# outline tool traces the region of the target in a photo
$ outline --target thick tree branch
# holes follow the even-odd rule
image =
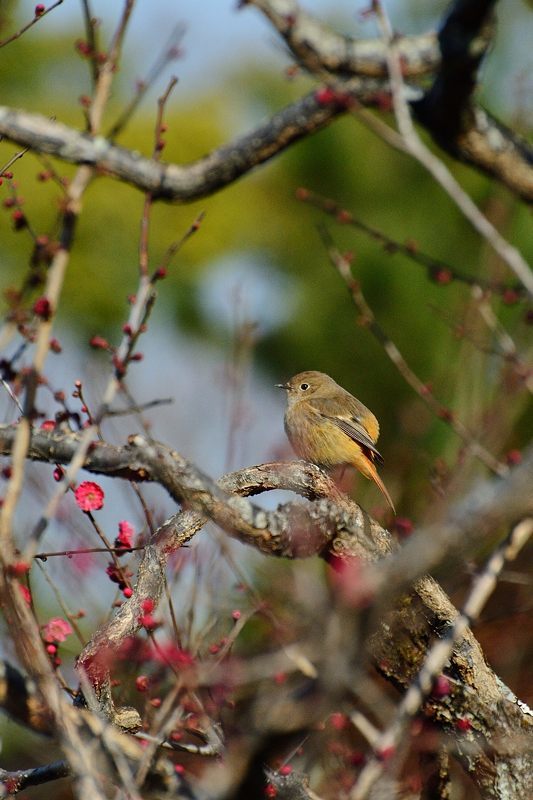
[[[421,100],[413,104],[421,121],[432,131],[435,140],[445,144],[456,140],[464,126],[463,115],[469,108],[476,85],[478,68],[492,40],[495,29],[495,22],[493,12],[495,0],[457,0],[452,5],[438,36],[439,45],[442,56],[433,84]]]
[[[466,602],[447,633],[435,641],[426,654],[420,670],[406,691],[391,723],[386,730],[381,733],[374,747],[376,752],[397,751],[406,732],[408,724],[420,710],[436,681],[452,655],[455,643],[466,635],[470,626],[476,621],[489,596],[493,592],[506,561],[514,559],[533,533],[533,518],[528,518],[514,526],[509,536],[494,552],[481,572],[474,581]],[[363,800],[369,795],[371,787],[382,777],[385,765],[382,759],[375,757],[365,765],[350,796],[350,800]],[[522,749],[519,745],[516,750],[519,761]]]
[[[533,295],[533,274],[529,265],[518,249],[508,242],[488,218],[484,215],[441,160],[437,158],[425,144],[417,133],[412,121],[401,70],[401,64],[396,51],[393,32],[389,19],[382,5],[378,1],[377,6],[379,22],[385,39],[389,45],[388,57],[393,104],[398,127],[406,149],[425,168],[447,193],[473,227],[516,275],[531,295]]]
[[[115,446],[99,441],[93,442],[83,466],[91,472],[138,481],[152,481],[164,486],[174,499],[215,522],[234,536],[270,554],[300,557],[304,554],[297,550],[303,543],[291,540],[289,513],[299,513],[302,507],[289,504],[275,511],[266,511],[247,500],[231,496],[234,491],[244,496],[276,488],[288,488],[316,501],[316,518],[308,517],[313,525],[322,519],[314,541],[309,543],[309,553],[333,547],[336,552],[350,552],[349,540],[358,525],[362,535],[368,519],[354,503],[339,493],[332,482],[317,468],[304,462],[259,465],[226,476],[217,483],[176,452],[160,444],[148,442],[139,436],[133,436],[127,446]],[[436,565],[456,547],[464,554],[465,536],[468,551],[473,552],[486,537],[519,518],[533,514],[533,496],[529,489],[533,482],[533,446],[523,454],[523,461],[504,478],[486,480],[478,486],[440,522],[413,535],[402,549],[386,563],[386,583],[399,589]],[[80,434],[34,430],[27,455],[30,459],[52,463],[68,463],[77,448]],[[363,538],[364,546],[372,548],[366,558],[382,557],[391,548],[378,544],[381,528],[376,524]],[[0,454],[10,455],[16,433],[16,425],[0,426]],[[327,501],[316,500],[327,496]]]
[[[424,97],[411,100],[417,118],[446,152],[501,182],[526,202],[533,203],[533,149],[530,143],[502,124],[472,100],[476,71],[491,39],[493,28],[489,18],[495,0],[484,0],[480,4],[469,0],[457,0],[447,17],[436,43],[432,34],[394,39],[402,66],[402,74],[407,83],[423,72],[438,70],[436,78]],[[323,81],[325,73],[341,74],[345,76],[370,75],[387,77],[387,48],[382,40],[356,40],[338,35],[300,8],[296,0],[249,0],[249,4],[261,10],[283,37],[297,60],[313,74]]]
[[[313,92],[283,109],[253,131],[213,151],[208,155],[187,165],[165,164],[113,144],[102,137],[94,137],[38,115],[0,106],[0,135],[34,151],[48,154],[70,163],[90,165],[102,172],[151,193],[154,200],[185,203],[207,196],[232,183],[256,167],[282,152],[294,143],[326,126],[350,107],[350,98],[363,106],[374,106],[382,97],[386,84],[380,79],[353,77],[345,81],[331,80],[331,101],[324,103],[317,92]],[[463,129],[455,144],[455,156],[494,177],[527,202],[533,202],[533,152],[529,144],[495,120],[485,111],[473,106],[470,126]]]
[[[473,98],[479,66],[491,41],[495,26],[493,14],[494,0],[475,2],[471,0],[458,0],[453,5],[438,36],[442,58],[433,84],[421,99],[413,101],[412,105],[416,118],[426,127],[440,147],[455,157],[474,166],[505,183],[524,199],[531,201],[531,189],[533,181],[533,152],[530,144],[498,121],[476,104]]]
[[[301,65],[314,74],[325,71],[344,77],[357,75],[361,76],[387,78],[388,74],[385,44],[381,38],[357,39],[337,33],[301,8],[295,0],[246,0],[240,4],[254,6],[264,14],[280,34]],[[425,34],[399,37],[398,44],[406,79],[419,77],[435,70],[440,61],[440,53],[436,33],[429,32]]]
[[[471,630],[467,630],[454,647],[446,669],[451,685],[449,694],[440,698],[436,692],[424,705],[424,715],[452,734],[457,744],[457,755],[477,786],[482,797],[497,800],[530,796],[533,791],[533,712],[518,700],[486,663],[483,653]],[[417,582],[413,592],[401,598],[393,610],[382,618],[378,632],[372,637],[371,650],[379,670],[393,683],[403,690],[407,690],[420,670],[435,637],[445,637],[459,614],[439,585],[432,578],[426,577]]]
[[[0,106],[0,134],[14,142],[23,143],[34,151],[46,153],[71,163],[88,164],[107,174],[129,183],[144,191],[149,191],[154,199],[185,203],[208,195],[230,184],[251,170],[284,150],[294,142],[319,130],[340,114],[346,112],[346,102],[321,103],[314,91],[278,112],[251,132],[213,151],[208,155],[187,165],[165,164],[113,144],[102,137],[93,137],[41,116]],[[377,80],[356,78],[348,83],[339,82],[338,92],[349,93],[363,104],[371,103],[383,88],[383,83]]]
[[[319,553],[324,557],[352,557],[374,562],[377,576],[385,565],[386,580],[400,563],[411,580],[426,566],[424,551],[421,561],[410,544],[382,560],[394,547],[390,535],[348,498],[342,498],[319,469],[305,463],[262,465],[223,477],[217,485],[172,450],[133,437],[127,448],[95,443],[84,466],[97,473],[160,482],[175,499],[192,508],[165,523],[150,543],[138,573],[138,581],[133,597],[124,603],[114,619],[99,630],[79,660],[93,677],[100,701],[112,720],[129,728],[133,718],[130,709],[114,710],[106,675],[93,671],[99,654],[115,650],[125,638],[139,630],[143,599],[157,600],[161,595],[167,556],[198,531],[207,515],[234,536],[270,554],[298,557]],[[455,684],[451,697],[432,698],[425,711],[441,725],[454,727],[458,719],[469,718],[473,731],[465,735],[464,760],[486,797],[500,797],[486,786],[496,786],[498,775],[506,769],[516,776],[515,786],[525,786],[525,775],[533,775],[533,766],[525,755],[531,735],[533,718],[491,671],[471,631],[467,630],[454,647],[448,671]],[[421,665],[433,635],[443,636],[457,618],[457,612],[435,580],[427,577],[419,578],[413,591],[387,612],[371,642],[371,652],[382,673],[396,685],[407,687]],[[486,534],[531,509],[530,487],[533,452],[506,478],[488,482],[463,503],[463,511],[452,510],[447,521],[436,527],[450,533],[449,546],[468,536],[474,548],[482,531]],[[67,461],[77,444],[77,436],[38,430],[32,438],[28,455],[36,460]],[[285,486],[315,499],[305,507],[289,503],[274,512],[266,512],[244,499],[228,493],[238,491],[245,495]],[[14,437],[13,426],[0,427],[0,451],[8,454]],[[441,539],[439,546],[439,560],[450,549]],[[329,499],[316,499],[324,492]],[[436,531],[426,536],[432,541]],[[471,746],[477,747],[474,759]]]
[[[86,469],[101,474],[133,480],[157,482],[166,489],[176,502],[183,503],[219,525],[233,536],[269,554],[296,557],[319,552],[324,548],[335,530],[356,525],[366,541],[364,514],[358,506],[334,503],[340,498],[339,493],[325,476],[320,477],[317,485],[325,488],[335,500],[326,502],[317,509],[315,517],[309,515],[306,537],[293,539],[292,532],[295,516],[301,515],[301,507],[288,504],[284,509],[268,512],[250,502],[229,493],[176,452],[160,444],[148,442],[139,436],[134,436],[126,447],[118,447],[95,441],[84,463]],[[68,463],[78,447],[80,435],[36,431],[32,437],[28,454],[31,459],[53,463]],[[263,465],[254,469],[271,488],[296,488],[304,480],[304,493],[311,492],[310,476],[321,471],[307,463],[296,467],[288,465]],[[0,426],[0,453],[9,454],[16,432],[16,426]],[[253,487],[246,475],[239,478],[242,494],[251,494],[264,488]],[[271,474],[281,467],[281,478]],[[361,515],[357,521],[352,519],[353,513]],[[288,478],[289,469],[294,473]]]
[[[10,772],[0,768],[0,783],[3,784],[4,790],[8,791],[10,796],[14,795],[28,787],[44,784],[71,775],[71,770],[67,761],[59,760],[40,767]]]

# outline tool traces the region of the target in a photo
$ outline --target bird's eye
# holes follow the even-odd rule
[[[300,385],[300,389],[303,391],[305,391],[309,388],[309,384],[304,382]]]

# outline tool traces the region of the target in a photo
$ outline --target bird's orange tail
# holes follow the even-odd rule
[[[392,500],[389,493],[382,480],[378,474],[375,467],[372,463],[369,470],[371,479],[376,483],[383,495],[386,499],[392,510],[395,515],[396,513],[395,508]]]

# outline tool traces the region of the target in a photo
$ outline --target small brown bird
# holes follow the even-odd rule
[[[382,464],[383,460],[375,445],[379,435],[379,423],[370,410],[326,374],[316,371],[306,371],[293,376],[287,383],[276,385],[286,390],[288,403],[284,419],[286,433],[297,455],[305,460],[327,469],[344,464],[352,465],[367,478],[375,481],[395,514],[394,504],[376,469],[375,463]]]

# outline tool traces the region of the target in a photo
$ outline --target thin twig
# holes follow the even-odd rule
[[[132,13],[135,0],[125,0],[124,8],[111,42],[107,57],[103,64],[99,67],[98,76],[91,104],[88,113],[89,133],[94,135],[100,130],[104,109],[106,105],[117,68],[128,23]]]
[[[23,157],[28,151],[30,147],[25,147],[20,151],[14,154],[7,162],[3,167],[0,167],[0,177],[2,177],[9,167],[19,159]]]
[[[145,79],[138,82],[136,94],[122,112],[116,121],[111,127],[107,135],[108,140],[113,141],[122,130],[130,119],[149,89],[156,81],[164,69],[173,59],[177,57],[178,49],[178,44],[185,32],[185,27],[178,23],[171,34],[167,43],[149,71]]]
[[[9,44],[17,39],[38,22],[57,7],[63,3],[63,0],[55,0],[57,1],[39,14],[35,14],[33,19],[14,34],[4,40],[0,41],[0,48]]]
[[[402,376],[437,417],[450,426],[455,432],[471,449],[474,455],[478,457],[487,467],[500,476],[508,474],[509,468],[493,456],[473,435],[464,424],[452,411],[441,404],[428,386],[422,382],[411,368],[398,348],[381,327],[375,317],[363,294],[359,284],[352,276],[350,260],[336,248],[328,232],[323,226],[319,226],[319,232],[331,262],[345,283],[353,301],[359,311],[362,324],[374,335]]]
[[[514,273],[532,296],[533,294],[533,272],[519,251],[505,239],[480,210],[456,180],[441,160],[434,155],[418,136],[412,120],[408,104],[405,98],[405,87],[396,43],[390,21],[381,0],[375,0],[374,4],[383,37],[387,45],[387,59],[394,110],[399,130],[410,153],[435,179],[447,193],[473,227],[487,242]]]
[[[85,640],[77,623],[75,615],[71,612],[63,599],[61,594],[57,586],[48,574],[42,563],[37,562],[37,566],[40,570],[46,582],[47,582],[55,596],[63,614],[70,622],[78,640],[83,648],[86,644]]]
[[[65,470],[62,478],[35,527],[32,536],[26,546],[24,559],[30,561],[34,556],[39,542],[50,521],[56,513],[60,500],[75,480],[79,471],[83,466],[99,427],[116,395],[120,389],[125,367],[132,354],[133,347],[142,331],[149,311],[155,299],[152,281],[142,276],[134,302],[131,308],[127,324],[121,342],[114,355],[115,370],[104,391],[102,400],[93,418],[93,423],[83,431],[70,461]],[[197,229],[194,223],[189,227],[188,236],[192,235]]]
[[[140,275],[146,277],[148,273],[148,261],[149,229],[151,210],[153,202],[153,196],[151,192],[146,192],[141,219],[139,242],[139,267]],[[158,110],[156,118],[154,134],[154,142],[152,155],[153,161],[159,161],[161,157],[162,147],[163,117],[166,104],[174,87],[177,82],[177,78],[172,76],[163,95],[158,98]]]
[[[97,20],[93,17],[90,5],[89,0],[82,0],[82,5],[87,41],[89,48],[89,53],[92,71],[92,78],[93,86],[96,86],[99,75],[98,50],[97,29]]]
[[[9,383],[3,377],[0,381],[2,385],[6,392],[17,408],[20,413],[23,414],[23,409],[19,399],[13,391]]]
[[[188,229],[181,237],[177,239],[168,247],[163,256],[156,271],[158,272],[167,270],[173,257],[181,248],[190,237],[198,230],[204,219],[206,213],[205,211],[201,211]]]
[[[128,547],[105,547],[83,548],[79,548],[60,551],[54,551],[38,553],[35,554],[34,559],[45,561],[51,557],[65,557],[70,558],[78,555],[94,553],[104,553],[108,554],[112,553],[121,554],[128,552],[144,550],[147,545],[140,545],[142,546]]]
[[[420,250],[417,243],[409,240],[404,242],[396,240],[379,230],[365,223],[350,210],[343,207],[330,198],[321,195],[304,188],[299,188],[296,193],[297,199],[318,208],[336,220],[339,224],[346,225],[360,230],[376,241],[382,244],[388,254],[400,253],[426,269],[426,273],[430,279],[447,286],[453,279],[475,288],[489,290],[500,295],[510,291],[516,293],[517,297],[524,296],[525,292],[521,284],[506,284],[481,277],[468,275],[449,263],[434,257]]]
[[[0,536],[6,556],[11,552],[10,537],[12,517],[21,492],[24,473],[24,461],[29,443],[36,391],[49,348],[52,327],[67,267],[74,234],[75,223],[81,209],[81,198],[93,175],[93,167],[81,166],[68,189],[68,204],[63,216],[63,229],[61,237],[61,246],[57,251],[48,270],[44,294],[49,306],[49,313],[40,317],[38,325],[32,367],[26,378],[26,395],[24,405],[24,414],[19,424],[16,443],[13,452],[12,477],[7,487],[4,503],[0,513]],[[95,91],[95,99],[90,112],[90,124],[92,133],[98,130],[105,105],[108,98],[122,40],[132,7],[132,0],[127,0],[124,12],[116,32],[108,59],[102,69]],[[67,470],[64,481],[59,485],[47,508],[51,516],[40,519],[27,547],[26,555],[30,560],[40,536],[57,507],[58,502],[71,483]],[[94,425],[86,429],[91,437],[95,435]],[[87,438],[87,449],[91,441]]]
[[[124,416],[132,414],[138,414],[149,409],[163,405],[168,405],[174,403],[174,398],[163,398],[145,402],[146,403],[135,404],[123,409],[109,409],[106,414],[107,417],[115,417]]]

